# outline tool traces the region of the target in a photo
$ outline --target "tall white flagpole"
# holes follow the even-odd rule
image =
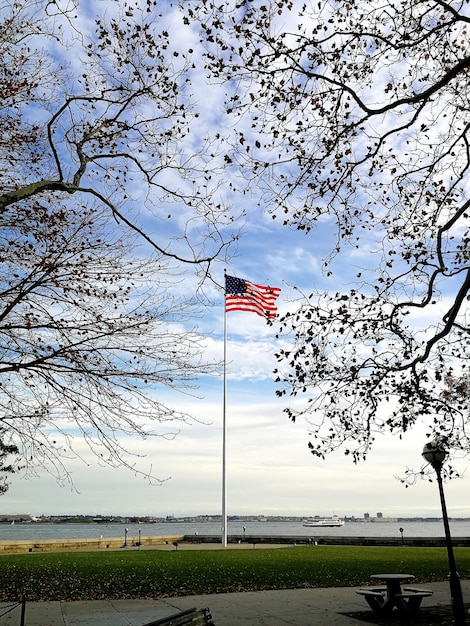
[[[225,293],[226,285],[225,271],[224,273],[224,342],[223,365],[223,423],[222,446],[222,537],[221,541],[223,547],[227,547],[227,539],[228,535],[227,530],[227,489],[226,466],[226,407],[227,385],[227,373],[226,369],[227,359],[227,334],[226,297]]]

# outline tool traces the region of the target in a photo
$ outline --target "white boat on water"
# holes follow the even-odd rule
[[[336,517],[330,518],[317,518],[310,520],[306,520],[303,524],[304,527],[339,527],[344,525],[344,520]]]

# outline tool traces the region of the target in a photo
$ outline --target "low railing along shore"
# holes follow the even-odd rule
[[[128,537],[124,542],[122,537],[102,538],[25,540],[12,540],[0,541],[0,554],[27,553],[73,551],[79,550],[84,551],[107,550],[125,548],[141,549],[167,546],[172,547],[177,547],[182,544],[198,544],[202,547],[206,544],[214,544],[221,543],[221,535],[170,535],[168,536],[156,536]],[[291,545],[343,545],[366,546],[398,546],[421,547],[445,547],[445,537],[412,537],[403,539],[394,537],[375,537],[315,536],[233,535],[229,535],[228,544],[248,544],[253,546],[266,544]],[[470,537],[458,537],[452,540],[455,547],[470,547]]]
[[[446,547],[446,541],[444,537],[412,537],[401,539],[401,537],[372,537],[358,536],[354,537],[346,536],[284,536],[262,535],[228,535],[228,542],[231,543],[272,544],[311,545],[343,545],[366,546],[401,546],[403,545],[413,547]],[[457,547],[470,547],[470,537],[457,537],[453,539],[453,545]],[[210,543],[220,542],[220,537],[214,536],[200,536],[196,539],[201,543],[205,542]],[[188,542],[194,542],[196,538],[189,536],[185,536],[184,540]]]

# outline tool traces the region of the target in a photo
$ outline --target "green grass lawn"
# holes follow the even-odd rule
[[[318,546],[244,550],[231,549],[162,551],[158,550],[90,552],[44,553],[0,556],[0,602],[18,599],[23,593],[29,601],[50,600],[78,600],[112,598],[156,598],[169,596],[272,589],[353,586],[369,583],[371,574],[385,572],[405,572],[415,574],[417,583],[445,580],[448,574],[447,555],[445,548]],[[470,548],[455,548],[455,555],[461,578],[470,578]]]

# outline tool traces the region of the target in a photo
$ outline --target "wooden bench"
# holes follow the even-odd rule
[[[143,626],[215,626],[209,609],[207,608],[201,609],[193,608],[187,610],[181,611],[175,614],[144,624]]]

